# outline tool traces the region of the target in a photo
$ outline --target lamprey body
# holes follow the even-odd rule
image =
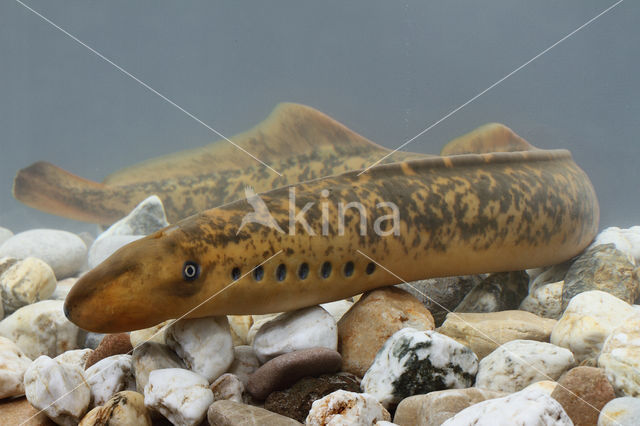
[[[520,151],[454,155],[405,161],[374,167],[364,173],[353,171],[286,186],[259,195],[278,226],[268,226],[266,210],[257,211],[251,198],[232,202],[197,214],[124,247],[79,279],[66,298],[65,311],[72,322],[85,329],[100,332],[116,332],[144,328],[171,318],[177,318],[196,307],[187,317],[232,314],[255,314],[284,311],[349,297],[368,290],[398,283],[398,279],[368,258],[374,259],[406,281],[433,277],[516,270],[560,263],[580,253],[596,235],[599,216],[597,200],[590,181],[565,150],[539,150],[516,143]],[[471,143],[476,137],[445,147],[453,153],[484,149]],[[242,221],[248,213],[263,219],[261,223]],[[271,260],[251,271],[275,254]]]

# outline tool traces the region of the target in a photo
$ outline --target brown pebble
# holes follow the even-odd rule
[[[35,408],[23,397],[19,398],[0,400],[0,424],[5,425],[43,426],[55,426],[55,423],[49,419],[46,415]]]
[[[110,356],[129,353],[133,348],[131,344],[129,334],[127,333],[119,333],[115,334],[106,334],[96,349],[90,354],[85,364],[85,370],[97,362]]]
[[[576,426],[596,426],[597,424],[599,413],[606,403],[615,398],[615,394],[612,386],[607,379],[603,370],[598,368],[583,366],[573,368],[569,371],[560,379],[551,396],[561,404],[568,415]]]
[[[307,376],[317,376],[326,373],[333,373],[339,371],[342,363],[342,359],[339,353],[333,350],[326,348],[317,347],[284,354],[270,360],[263,365],[250,376],[247,385],[248,392],[256,399],[263,400],[272,392],[284,389],[292,385],[300,379]]]

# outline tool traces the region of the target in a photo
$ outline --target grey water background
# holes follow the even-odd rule
[[[280,1],[256,2],[166,1],[66,1],[24,0],[30,6],[228,137],[247,129],[264,119],[277,103],[287,101],[309,104],[377,143],[395,148],[616,2],[612,1],[579,0],[409,1]],[[11,197],[12,178],[19,169],[42,159],[97,182],[113,171],[148,158],[206,144],[220,138],[12,0],[0,2],[0,225],[16,232],[38,227],[96,231],[93,225],[63,219],[28,208]],[[570,148],[576,161],[591,177],[601,203],[601,227],[639,225],[640,91],[640,2],[627,0],[404,148],[411,151],[437,153],[445,142],[490,121],[503,122],[539,148]]]

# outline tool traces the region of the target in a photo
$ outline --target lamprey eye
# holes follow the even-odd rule
[[[183,277],[185,281],[192,281],[198,278],[200,273],[200,266],[196,262],[190,261],[185,261],[183,268]]]

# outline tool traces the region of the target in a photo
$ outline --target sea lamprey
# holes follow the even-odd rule
[[[445,152],[455,155],[406,160],[378,166],[363,172],[356,170],[277,188],[198,213],[126,246],[80,278],[67,297],[64,310],[71,321],[85,329],[100,332],[115,332],[144,328],[189,312],[187,317],[278,312],[345,298],[371,289],[399,283],[398,276],[407,281],[431,277],[517,270],[560,263],[578,254],[589,244],[597,232],[599,213],[595,192],[585,173],[575,163],[567,150],[536,150],[503,126],[490,125],[446,146]],[[252,214],[262,220],[242,220]]]

